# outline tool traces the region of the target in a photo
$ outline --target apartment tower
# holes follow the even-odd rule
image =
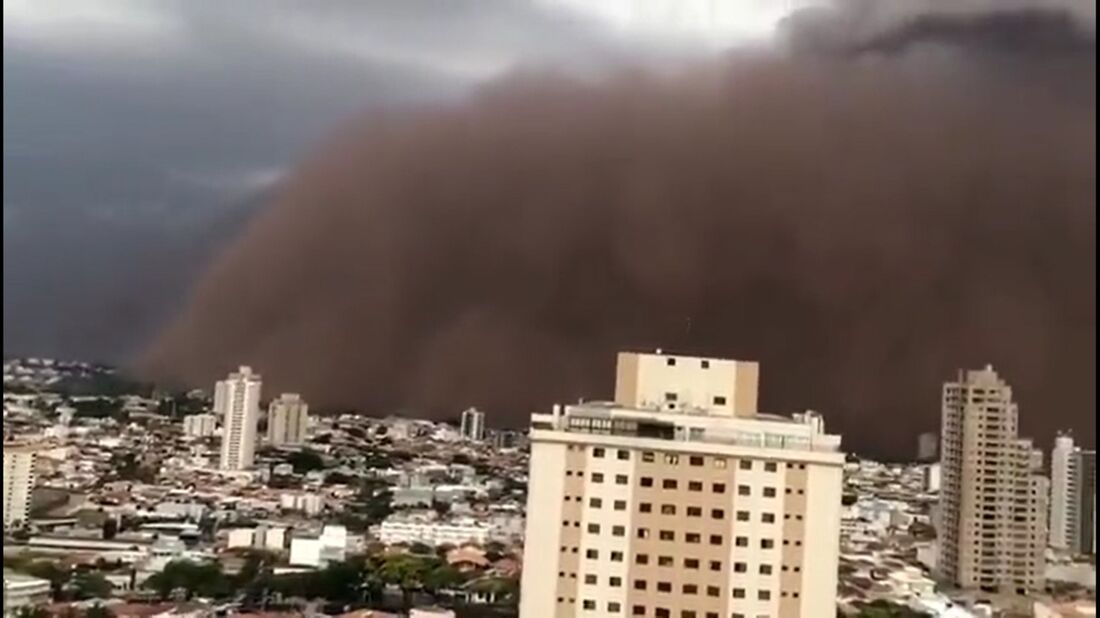
[[[268,414],[267,436],[269,444],[276,445],[294,445],[306,442],[309,425],[308,404],[296,393],[284,393],[270,403]]]
[[[1058,435],[1051,455],[1050,546],[1077,554],[1095,553],[1094,547],[1096,524],[1094,503],[1096,487],[1096,451],[1085,450],[1075,445],[1072,436],[1063,433]]]
[[[241,366],[237,373],[231,373],[227,379],[217,382],[215,390],[215,413],[221,415],[223,420],[222,442],[220,468],[226,471],[249,470],[253,466],[261,390],[261,377],[246,366]]]
[[[461,418],[460,432],[464,439],[475,441],[482,441],[485,437],[485,413],[474,408],[470,408],[462,412]]]
[[[202,438],[212,436],[216,433],[217,425],[217,416],[213,414],[192,414],[184,417],[183,422],[183,434],[189,437]]]
[[[743,617],[812,618],[835,615],[843,456],[839,436],[826,434],[821,416],[811,412],[786,417],[757,413],[757,363],[669,355],[659,351],[654,354],[621,353],[618,358],[616,401],[578,404],[531,415],[531,456],[520,617],[627,616],[719,618]]]
[[[962,588],[1020,594],[1043,589],[1044,555],[1047,536],[1047,504],[1048,480],[1040,474],[1041,454],[1037,457],[1030,441],[1018,438],[1018,412],[1011,388],[988,364],[983,370],[960,371],[957,381],[945,383],[942,394],[941,463],[942,474],[938,529],[940,547],[936,567],[941,577]]]
[[[32,446],[23,444],[5,443],[3,447],[3,521],[5,530],[27,523],[32,494],[35,484],[36,449]]]

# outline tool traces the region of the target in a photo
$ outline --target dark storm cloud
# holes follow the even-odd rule
[[[613,58],[616,53],[584,21],[516,2],[368,2],[170,1],[166,2],[13,0],[4,4],[4,351],[118,361],[144,342],[180,306],[189,283],[223,239],[236,235],[265,188],[253,182],[293,166],[306,150],[350,115],[364,108],[456,100],[473,85],[519,62],[542,61],[577,67],[581,58]]]
[[[448,415],[466,405],[482,406],[518,425],[532,409],[557,401],[610,396],[616,350],[653,347],[762,361],[763,405],[769,412],[819,408],[854,447],[879,454],[908,455],[916,432],[937,428],[939,384],[959,368],[994,363],[1017,389],[1025,429],[1045,440],[1056,425],[1090,433],[1095,423],[1095,113],[1094,42],[1055,15],[974,11],[953,16],[876,15],[870,28],[859,14],[825,10],[800,15],[788,25],[796,55],[741,55],[669,78],[629,72],[599,83],[528,73],[493,85],[474,100],[396,120],[352,126],[291,177],[278,199],[205,275],[186,310],[144,359],[152,374],[203,385],[240,362],[259,367],[271,389],[294,389],[319,404],[383,412],[401,409]],[[1080,44],[1036,47],[1054,29]],[[1013,35],[989,37],[1007,26]]]

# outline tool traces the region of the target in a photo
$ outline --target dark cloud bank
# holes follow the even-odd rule
[[[1056,11],[919,15],[872,28],[840,11],[804,13],[787,24],[788,53],[742,54],[671,77],[628,72],[598,83],[520,74],[493,85],[467,104],[399,118],[369,118],[326,146],[289,180],[280,197],[213,266],[195,289],[191,303],[141,361],[152,375],[204,385],[240,362],[257,366],[272,389],[294,389],[321,405],[448,415],[467,405],[484,406],[498,422],[522,424],[529,411],[559,401],[611,396],[615,350],[661,347],[678,352],[760,360],[766,410],[820,409],[851,448],[884,455],[909,455],[916,432],[938,428],[939,386],[957,368],[994,364],[1017,390],[1025,430],[1046,441],[1054,428],[1066,426],[1091,435],[1095,424],[1095,31]]]

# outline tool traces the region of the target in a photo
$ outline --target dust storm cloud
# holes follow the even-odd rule
[[[288,180],[281,195],[209,269],[178,318],[149,349],[139,365],[158,378],[203,385],[238,364],[252,364],[264,374],[267,390],[294,389],[321,406],[450,416],[469,404],[487,409],[495,423],[522,425],[530,411],[559,401],[610,398],[617,350],[654,348],[761,361],[762,407],[772,412],[819,409],[851,448],[884,455],[910,455],[916,432],[938,428],[940,383],[957,369],[993,363],[1015,387],[1025,430],[1045,442],[1054,428],[1068,426],[1091,436],[1095,422],[1095,35],[1064,12],[1026,10],[860,20],[840,10],[799,14],[785,27],[783,51],[746,52],[676,73],[626,71],[595,81],[528,72],[501,80],[463,104],[399,115],[372,114],[324,145]]]

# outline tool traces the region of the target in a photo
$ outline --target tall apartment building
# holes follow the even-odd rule
[[[186,436],[199,438],[212,436],[215,434],[217,426],[217,417],[213,414],[192,414],[184,417],[183,422],[183,432]]]
[[[5,530],[27,523],[32,494],[35,484],[36,449],[30,445],[6,443],[3,446],[3,521]]]
[[[1092,450],[1085,450],[1075,445],[1072,437],[1067,434],[1058,434],[1051,456],[1050,537],[1049,546],[1079,554],[1095,553],[1096,516],[1095,509],[1096,475],[1096,453]]]
[[[269,444],[276,445],[289,445],[300,444],[306,441],[309,425],[308,405],[299,394],[291,393],[284,393],[270,403],[268,414],[267,436]]]
[[[474,408],[470,408],[462,412],[460,428],[460,434],[466,439],[476,441],[482,441],[485,437],[485,413]]]
[[[261,376],[252,372],[251,367],[241,366],[237,373],[231,373],[227,379],[217,382],[215,390],[215,412],[223,417],[222,443],[220,463],[220,469],[228,471],[247,470],[253,466],[261,390]]]
[[[938,459],[938,435],[929,431],[918,436],[917,457],[917,461],[922,462],[928,462]]]
[[[1049,482],[1034,465],[1043,459],[1036,457],[1031,442],[1018,438],[1018,410],[1010,387],[990,365],[981,370],[960,371],[957,381],[945,383],[942,394],[941,463],[941,485],[938,528],[939,546],[937,568],[941,577],[963,588],[1022,594],[1043,588],[1044,557],[1047,535],[1047,495]]]
[[[826,434],[821,417],[813,412],[786,417],[756,413],[757,364],[656,354],[619,354],[617,402],[594,402],[531,415],[531,456],[520,617],[525,618],[588,616],[740,617],[813,618],[835,615],[843,460],[839,436]]]

